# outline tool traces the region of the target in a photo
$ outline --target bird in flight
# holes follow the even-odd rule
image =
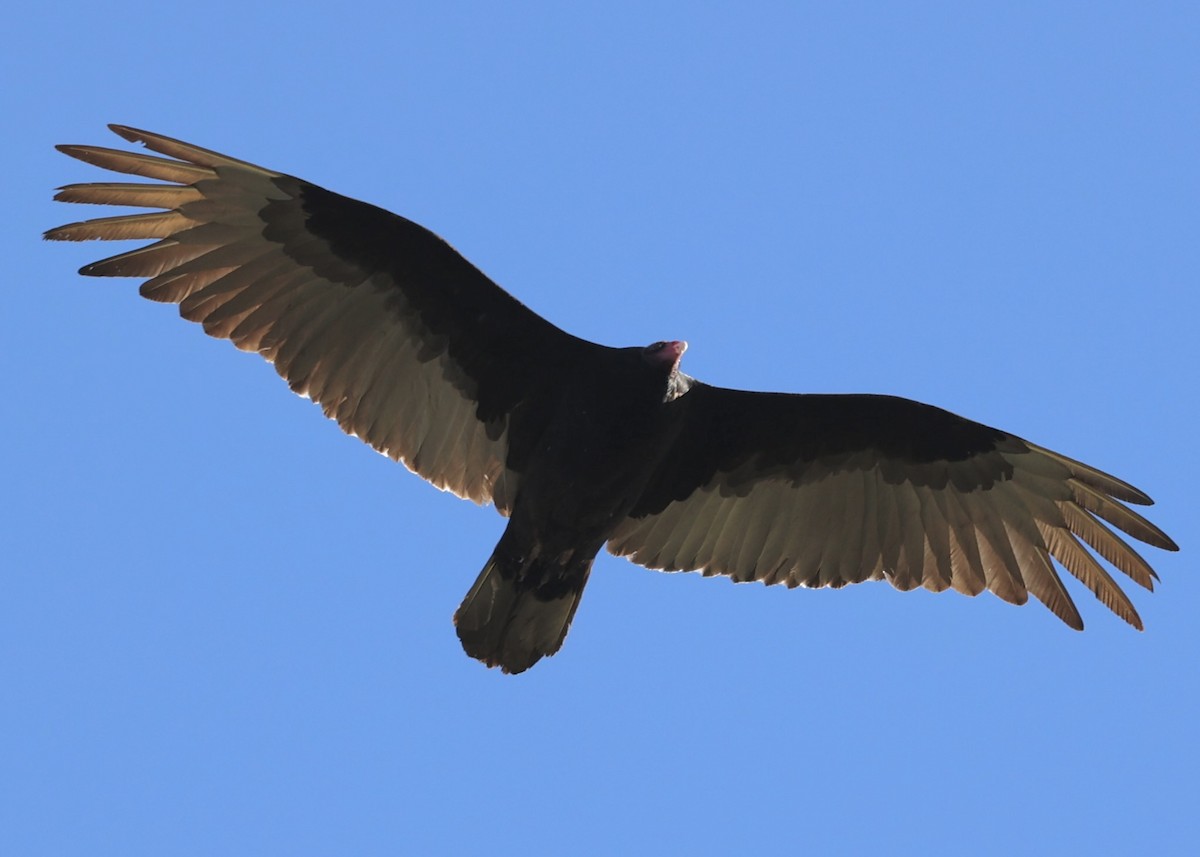
[[[513,298],[433,233],[410,220],[299,179],[157,134],[113,124],[113,132],[158,154],[82,145],[58,146],[64,154],[99,167],[153,181],[68,184],[54,198],[66,202],[153,209],[64,225],[45,233],[52,240],[151,239],[155,243],[84,266],[83,275],[140,277],[143,297],[176,305],[208,334],[265,357],[295,392],[311,399],[339,426],[445,491],[494,508],[509,519],[504,533],[453,618],[466,654],[515,674],[560,649],[600,548],[655,570],[687,570],[791,587],[834,587],[884,579],[897,588],[993,594],[1020,605],[1032,594],[1071,628],[1083,629],[1082,619],[1055,566],[1065,568],[1123,620],[1141,630],[1141,618],[1100,559],[1150,590],[1156,572],[1115,530],[1161,549],[1178,550],[1172,539],[1126,504],[1151,504],[1146,494],[1115,477],[1015,436],[918,402],[883,395],[824,395],[751,392],[706,385],[680,371],[685,341],[620,348],[598,345],[564,332]]]

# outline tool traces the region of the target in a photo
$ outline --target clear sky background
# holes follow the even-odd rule
[[[1200,593],[1197,511],[1200,9],[1195,3],[615,3],[83,4],[24,6],[0,53],[3,117],[4,396],[3,567],[0,571],[0,855],[62,855],[1199,853]],[[462,654],[450,617],[503,530],[503,518],[436,490],[351,438],[288,390],[271,369],[136,296],[136,282],[86,280],[73,272],[110,248],[41,243],[40,231],[90,212],[50,202],[53,186],[103,176],[52,151],[52,143],[121,144],[103,124],[123,122],[187,139],[385,206],[429,226],[535,310],[574,333],[614,345],[687,338],[686,372],[721,385],[795,391],[894,393],[937,404],[1115,472],[1159,501],[1148,514],[1183,546],[1180,555],[1144,550],[1163,578],[1158,593],[1132,592],[1148,630],[1139,635],[1074,585],[1088,631],[1073,633],[1042,607],[865,585],[842,591],[797,591],[654,573],[602,554],[563,652],[516,678],[489,671]]]

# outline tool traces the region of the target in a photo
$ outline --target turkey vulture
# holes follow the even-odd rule
[[[152,244],[84,266],[83,275],[143,277],[142,296],[172,304],[209,334],[266,357],[295,392],[310,398],[344,429],[446,491],[495,508],[510,521],[454,618],[467,654],[515,674],[560,649],[601,546],[647,567],[814,588],[885,579],[899,589],[989,591],[1018,605],[1031,593],[1073,629],[1084,624],[1051,559],[1083,582],[1112,611],[1139,630],[1143,625],[1128,597],[1086,546],[1148,590],[1156,576],[1148,563],[1107,524],[1157,548],[1178,550],[1162,531],[1123,504],[1150,504],[1147,495],[1115,477],[1011,435],[925,404],[883,395],[811,395],[749,392],[711,386],[688,377],[678,368],[687,343],[672,340],[626,349],[598,345],[567,334],[511,297],[437,236],[414,222],[301,180],[160,135],[114,124],[112,131],[165,157],[92,146],[63,145],[59,150],[88,164],[157,181],[72,184],[58,190],[59,201],[158,209],[73,223],[45,233],[50,240],[156,239]]]

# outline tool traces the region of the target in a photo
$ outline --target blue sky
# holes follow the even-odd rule
[[[1200,13],[1187,3],[647,4],[208,4],[202,9],[134,2],[24,8],[3,55],[6,292],[2,359],[8,368],[0,650],[0,853],[30,855],[961,853],[1195,853],[1200,650],[1196,455]],[[504,527],[501,517],[437,491],[340,432],[263,365],[136,296],[136,282],[83,280],[73,272],[104,249],[39,242],[40,231],[81,213],[50,201],[52,187],[101,175],[52,151],[54,142],[117,144],[105,122],[145,126],[281,170],[400,212],[432,228],[528,305],[571,332],[614,345],[687,338],[686,371],[714,384],[789,391],[890,392],[937,404],[1117,473],[1158,500],[1149,515],[1183,546],[1180,555],[1145,549],[1162,578],[1158,593],[1132,592],[1148,631],[1136,634],[1075,585],[1087,632],[1072,633],[1043,608],[866,585],[838,592],[794,591],[649,572],[602,555],[562,654],[513,679],[464,657],[449,619]]]

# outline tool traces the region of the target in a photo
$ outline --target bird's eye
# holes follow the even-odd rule
[[[658,351],[665,347],[665,341],[659,341],[654,343],[647,347],[646,351],[649,353],[653,353]]]

